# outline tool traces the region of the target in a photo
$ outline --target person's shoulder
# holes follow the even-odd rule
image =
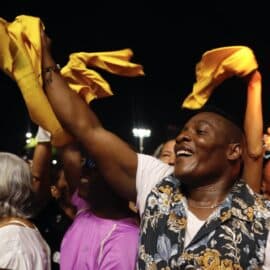
[[[152,184],[155,184],[162,180],[165,177],[172,174],[174,170],[174,166],[172,166],[152,156],[147,155],[143,154],[139,154],[138,157],[137,179],[137,182],[143,182],[144,187],[146,184],[152,186]]]
[[[115,231],[119,233],[120,232],[125,232],[123,233],[129,232],[127,233],[132,232],[137,233],[139,230],[139,226],[137,221],[135,217],[128,217],[130,218],[126,218],[118,220],[116,224],[117,224],[116,230]]]
[[[28,248],[27,244],[29,239],[32,241],[36,238],[36,230],[31,228],[22,226],[15,224],[12,224],[5,226],[0,229],[0,248],[1,252],[7,252],[11,254],[16,254],[17,252],[21,253],[25,252]]]
[[[174,167],[168,164],[153,156],[145,154],[142,154],[138,153],[138,160],[139,164],[143,167],[148,167],[149,169],[151,165],[151,168],[154,167],[161,169],[172,171]]]
[[[267,198],[266,198],[261,194],[258,195],[260,196],[263,203],[263,206],[269,210],[269,218],[270,216],[270,200]]]
[[[255,199],[255,206],[257,210],[256,212],[255,210],[255,215],[259,217],[270,218],[270,200],[264,197],[263,194],[255,193],[254,191],[253,195]]]
[[[108,245],[123,247],[127,245],[128,244],[132,244],[134,248],[137,248],[136,244],[139,236],[139,226],[134,224],[132,225],[129,223],[125,221],[126,222],[119,222],[115,223],[114,229],[111,231],[110,235],[111,236],[106,239],[109,241],[106,241]]]
[[[12,245],[14,243],[18,243],[20,242],[20,238],[21,230],[22,227],[17,225],[8,225],[0,228],[0,239],[1,239],[0,243],[0,247],[7,247],[6,245],[9,241]]]

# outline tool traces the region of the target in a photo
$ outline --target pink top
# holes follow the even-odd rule
[[[78,213],[73,223],[68,230],[63,238],[61,246],[60,269],[63,270],[114,270],[131,270],[135,269],[138,248],[139,228],[134,219],[130,218],[119,220],[115,220],[100,218],[94,215],[86,206],[85,202],[75,193],[73,196],[73,202],[77,207]]]

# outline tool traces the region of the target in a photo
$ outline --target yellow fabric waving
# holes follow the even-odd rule
[[[14,21],[10,23],[0,17],[0,36],[1,40],[0,47],[0,68],[9,76],[16,81],[22,93],[31,119],[35,123],[50,132],[52,145],[57,147],[62,146],[74,140],[68,133],[66,133],[58,121],[42,88],[41,63],[41,52],[40,27],[46,28],[40,18],[25,15],[21,15],[16,17]],[[115,74],[126,76],[138,76],[144,74],[141,65],[136,64],[129,62],[133,52],[129,49],[125,49],[111,52],[87,53],[82,52],[72,54],[68,63],[61,71],[72,89],[79,93],[88,103],[95,98],[103,97],[112,94],[109,84],[96,72],[85,67],[90,66],[101,68]]]
[[[39,18],[25,15],[21,15],[16,17],[14,21],[10,23],[1,18],[1,44],[6,47],[0,47],[1,53],[0,68],[9,76],[16,81],[24,99],[31,119],[35,123],[43,127],[52,134],[52,144],[56,146],[61,146],[73,140],[70,135],[63,130],[54,113],[42,88],[41,63],[40,27],[45,27]],[[2,35],[5,31],[6,35]],[[7,43],[9,46],[7,49]]]
[[[11,75],[13,62],[10,50],[10,41],[6,27],[6,24],[7,22],[1,18],[0,19],[0,41],[1,39],[0,46],[0,64],[1,68],[4,72],[10,76]]]
[[[108,96],[113,94],[111,90],[110,86],[98,73],[86,67],[96,67],[107,71],[114,74],[131,77],[135,76],[144,75],[143,69],[141,65],[129,62],[131,57],[133,56],[133,52],[129,49],[124,49],[115,51],[107,52],[93,52],[91,53],[81,52],[70,54],[69,61],[66,66],[61,69],[61,74],[65,77],[71,88],[82,96],[85,100],[88,103],[95,98]]]
[[[187,97],[182,104],[182,108],[194,109],[198,109],[202,107],[207,101],[215,88],[220,84],[226,79],[234,75],[242,77],[248,74],[252,71],[258,68],[258,64],[252,50],[248,47],[244,46],[228,46],[211,50],[204,53],[200,61],[196,66],[196,83],[194,83],[192,92]]]

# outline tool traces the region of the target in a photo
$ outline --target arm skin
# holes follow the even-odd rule
[[[51,143],[49,142],[39,142],[36,146],[34,151],[32,167],[31,169],[33,177],[33,186],[35,191],[38,192],[38,198],[41,204],[42,205],[43,205],[47,202],[50,197],[50,185],[49,176],[51,157],[52,156],[51,151]]]
[[[81,177],[81,161],[82,157],[79,149],[76,143],[72,143],[64,146],[65,147],[59,148],[61,154],[61,158],[63,162],[63,166],[66,180],[67,180],[69,186],[70,194],[73,194],[77,188]]]
[[[263,162],[263,145],[262,141],[263,137],[263,116],[262,111],[261,88],[261,73],[257,70],[249,74],[248,78],[247,100],[245,116],[244,125],[244,129],[246,141],[246,150],[244,154],[244,167],[242,176],[249,185],[254,191],[259,193],[261,189],[262,168]]]
[[[60,73],[52,72],[52,73],[43,74],[44,88],[50,103],[59,121],[64,128],[78,140],[97,163],[98,168],[104,177],[119,194],[129,200],[136,200],[136,181],[137,159],[137,154],[133,151],[129,145],[112,133],[103,128],[95,114],[90,108],[87,103],[80,98],[78,94],[71,90]],[[41,30],[42,48],[42,68],[55,65],[55,62],[50,52],[50,43],[48,38],[45,33]],[[48,76],[51,76],[51,80],[48,81]]]

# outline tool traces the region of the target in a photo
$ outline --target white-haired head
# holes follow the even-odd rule
[[[35,206],[35,197],[34,193],[32,189],[32,179],[29,165],[25,161],[14,154],[4,152],[0,152],[0,217],[17,217],[28,218],[32,216],[34,212]]]

